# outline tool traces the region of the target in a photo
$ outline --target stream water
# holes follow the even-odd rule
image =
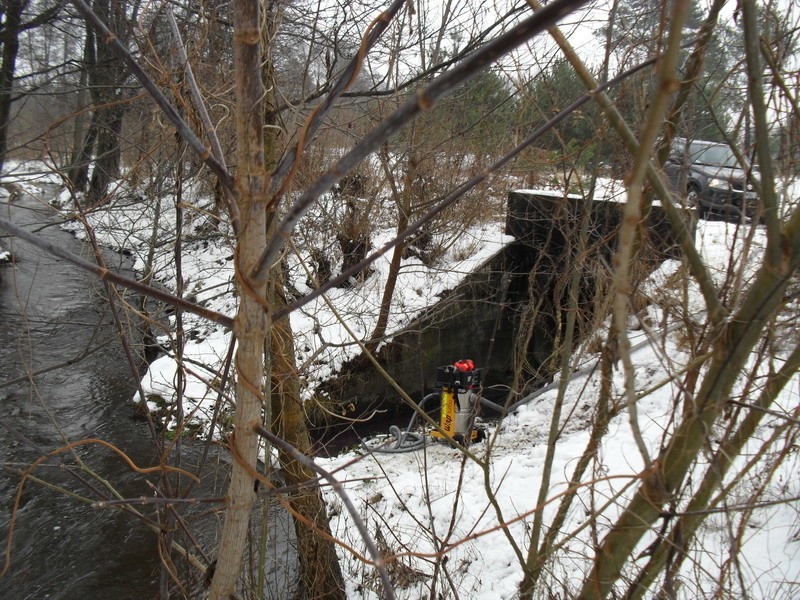
[[[3,245],[14,254],[15,264],[2,267],[0,290],[0,381],[6,382],[61,364],[96,348],[102,348],[76,363],[50,372],[0,388],[0,411],[7,428],[1,433],[0,462],[7,467],[0,474],[0,509],[5,545],[14,496],[20,477],[12,470],[23,469],[46,452],[64,445],[65,441],[98,437],[112,442],[139,464],[150,464],[153,455],[145,425],[132,419],[131,402],[135,381],[127,363],[98,280],[29,244],[6,238]],[[7,599],[58,598],[152,598],[155,594],[158,572],[154,549],[155,538],[147,529],[116,511],[101,511],[37,483],[28,482],[22,497],[11,549],[9,572],[0,581],[0,597]],[[39,201],[27,195],[11,203],[1,204],[3,216],[52,243],[86,256],[88,247],[58,228]],[[123,495],[149,495],[139,475],[124,468],[116,454],[99,448],[82,447],[78,452],[98,474],[114,473],[113,483]],[[33,474],[88,495],[57,459],[51,459]],[[124,268],[121,257],[108,253],[115,268]],[[125,589],[125,582],[136,581],[136,589]]]
[[[93,438],[111,440],[137,464],[151,465],[153,450],[146,427],[134,420],[130,401],[135,380],[127,363],[107,306],[102,297],[102,286],[95,278],[26,243],[6,238],[3,245],[13,253],[16,264],[3,267],[0,289],[0,380],[6,384],[0,391],[0,410],[7,428],[1,432],[0,461],[7,468],[0,472],[0,514],[5,545],[13,500],[20,477],[12,469],[24,469],[44,452],[63,446],[66,440]],[[149,598],[155,596],[158,569],[154,549],[155,535],[119,511],[102,511],[36,483],[28,482],[22,497],[11,549],[9,572],[0,581],[0,597],[7,599]],[[86,256],[89,247],[58,228],[38,200],[25,195],[13,203],[0,205],[4,216],[54,244]],[[141,476],[127,469],[118,456],[103,448],[86,446],[77,451],[91,469],[109,480],[123,496],[151,495]],[[85,495],[91,494],[55,458],[33,474]],[[50,368],[100,348],[71,365],[20,381],[20,377]],[[116,269],[126,267],[121,256],[111,253],[106,257]],[[76,464],[71,458],[63,463]]]
[[[15,493],[23,470],[42,455],[75,440],[98,438],[112,442],[140,467],[158,464],[147,426],[135,418],[131,401],[135,383],[111,317],[100,281],[27,243],[3,237],[3,246],[14,254],[16,264],[0,266],[0,418],[6,427],[0,428],[0,541],[5,548]],[[7,600],[58,599],[71,600],[156,598],[158,591],[159,568],[156,535],[138,520],[117,510],[99,509],[33,481],[27,481],[18,512],[7,574],[0,579],[0,598]],[[143,476],[132,471],[114,452],[94,444],[75,450],[87,469],[79,470],[71,453],[49,460],[33,474],[93,500],[98,496],[76,478],[77,474],[99,490],[104,484],[88,475],[88,468],[106,480],[125,498],[154,495]],[[28,195],[11,202],[0,202],[0,215],[58,246],[88,258],[90,248],[59,228],[40,201]],[[280,564],[271,565],[273,587],[282,588],[291,574],[287,559],[288,519],[277,518],[275,557]],[[194,496],[217,497],[223,495],[225,461],[215,451],[203,483]],[[110,252],[106,257],[109,267],[132,275],[124,257]],[[194,515],[213,522],[205,530],[215,532],[218,521],[205,506]],[[201,450],[188,444],[185,453],[187,463],[196,462]],[[83,355],[87,355],[68,366],[58,366]]]

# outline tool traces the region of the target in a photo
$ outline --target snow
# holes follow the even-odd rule
[[[525,555],[534,511],[544,510],[545,533],[586,444],[600,386],[595,355],[584,355],[567,384],[546,505],[536,507],[551,418],[558,392],[555,385],[499,422],[487,422],[490,441],[470,447],[478,462],[445,445],[433,444],[407,454],[369,454],[359,450],[317,462],[336,474],[384,553],[396,556],[389,566],[400,599],[428,597],[436,570],[436,589],[445,597],[494,600],[516,597],[522,571],[509,536]],[[711,515],[701,529],[683,573],[682,597],[695,598],[717,588],[716,576],[731,557],[728,547],[738,538],[744,583],[753,597],[789,597],[800,579],[800,532],[796,503],[782,502],[750,510],[748,525],[741,525],[742,511]],[[695,285],[675,286],[682,264],[667,260],[650,277],[644,291],[652,302],[630,335],[638,392],[650,392],[638,403],[639,428],[649,452],[655,455],[677,420],[675,374],[686,368],[685,325],[670,307],[679,293],[688,297],[690,317],[702,322],[703,304]],[[548,579],[568,596],[575,594],[590,566],[595,537],[600,540],[638,484],[643,462],[633,437],[629,414],[623,409],[610,423],[609,430],[561,529],[576,535],[564,543],[549,570]],[[374,263],[373,275],[347,289],[337,288],[292,314],[298,365],[302,365],[306,394],[359,351],[336,313],[360,336],[370,336],[389,266],[389,255]],[[472,226],[453,242],[433,268],[414,258],[403,260],[388,331],[394,332],[509,242],[499,222]],[[135,190],[121,189],[117,204],[85,216],[102,244],[132,253],[138,270],[144,274],[148,263],[147,249],[153,232],[164,241],[153,257],[153,271],[164,286],[173,285],[175,272],[172,243],[176,209],[164,198],[159,216],[137,199]],[[187,297],[219,312],[234,315],[232,249],[229,232],[224,229],[210,242],[199,239],[210,202],[199,190],[189,190],[182,269]],[[696,241],[718,287],[733,280],[748,281],[765,244],[763,228],[701,220]],[[191,315],[185,315],[186,361],[190,367],[185,396],[199,422],[207,424],[217,398],[214,382],[228,350],[230,334]],[[780,418],[767,417],[725,481],[732,486],[725,503],[735,507],[746,503],[758,486],[765,486],[762,500],[800,497],[798,452],[779,463],[773,460],[782,445],[765,446],[765,462],[777,465],[770,479],[751,477],[735,482],[736,474],[780,426]],[[350,600],[382,598],[377,573],[345,547],[338,548]],[[141,384],[153,410],[174,397],[176,362],[168,352],[152,363]],[[333,534],[362,557],[369,555],[338,495],[326,488]],[[289,258],[291,283],[301,294],[310,291],[302,266],[309,258],[300,253]],[[790,413],[800,404],[800,376],[796,375],[774,404]],[[780,366],[780,359],[748,365],[763,378]],[[372,245],[378,247],[393,236],[392,229],[375,232]],[[614,398],[622,397],[623,374],[614,370]],[[433,565],[441,554],[447,555],[447,577]],[[608,180],[600,189],[616,196],[622,187]],[[71,211],[72,198],[65,192],[55,204]],[[493,497],[508,529],[503,532],[489,495]],[[598,514],[597,531],[586,525],[589,512]],[[645,536],[637,552],[643,551],[656,538]],[[76,221],[69,226],[79,237],[86,234]],[[159,339],[169,347],[169,333]],[[749,252],[739,251],[749,239]]]
[[[413,569],[432,575],[430,560],[446,538],[448,565],[459,572],[453,597],[482,599],[514,597],[523,573],[506,535],[497,530],[498,520],[488,498],[482,470],[474,462],[463,463],[460,453],[437,443],[410,455],[372,454],[353,462],[361,452],[349,453],[321,463],[336,473],[373,530],[380,528],[386,536],[392,535],[391,551]],[[556,389],[521,407],[502,423],[492,444],[471,447],[481,460],[489,462],[489,485],[507,523],[523,517],[508,528],[519,547],[527,549],[527,524],[531,522],[542,474],[550,417],[557,393]],[[789,503],[753,511],[753,520],[759,527],[747,529],[740,559],[760,591],[754,597],[766,597],[784,581],[797,581],[800,576],[800,542],[798,538],[796,509]],[[591,486],[581,491],[562,530],[578,529],[586,519],[586,509],[618,496],[629,497],[643,465],[632,435],[627,413],[622,413],[611,422]],[[588,428],[599,383],[595,375],[570,381],[563,411],[563,432],[557,444],[544,521],[549,523],[588,439]],[[639,404],[640,428],[651,452],[656,452],[670,423],[676,389],[666,385]],[[589,566],[586,557],[591,546],[589,531],[584,530],[562,551],[550,577],[567,585],[574,595]],[[702,528],[697,546],[705,550],[693,557],[712,574],[720,569],[710,563],[726,559],[725,547],[730,541],[723,516],[717,516]],[[661,353],[648,347],[634,355],[640,389],[652,388],[665,378]],[[344,553],[344,569],[351,579],[349,598],[379,598],[378,588],[366,581],[363,564]],[[796,476],[798,466],[795,459],[782,466],[769,494],[777,497],[796,497],[800,489]],[[347,513],[335,509],[332,530],[363,552]],[[431,582],[427,579],[398,592],[398,598],[421,598]],[[798,378],[779,399],[787,405],[798,406]],[[612,503],[602,514],[600,532],[618,517],[618,503]],[[680,351],[670,343],[666,349],[673,367],[681,363]],[[698,590],[714,582],[698,580]],[[654,541],[646,537],[641,544],[642,550]],[[329,502],[336,507],[337,499],[329,492]],[[414,557],[402,554],[406,548],[413,549]],[[375,504],[367,500],[381,497]]]
[[[595,201],[624,202],[627,194],[625,187],[621,181],[600,177],[595,181]],[[574,200],[578,200],[584,197],[578,193],[564,193],[564,189],[540,188],[529,189],[527,188],[512,190],[515,192],[523,194],[531,194],[554,198],[568,198]]]
[[[522,568],[490,502],[482,468],[447,446],[434,444],[412,454],[384,454],[355,451],[319,463],[336,472],[373,533],[380,529],[388,540],[388,549],[404,566],[427,576],[397,591],[399,599],[428,597],[433,571],[432,560],[445,547],[454,587],[448,597],[484,599],[514,598],[522,577]],[[488,485],[516,544],[526,552],[541,479],[549,428],[558,389],[551,389],[489,429],[491,442],[470,447],[488,467]],[[561,529],[579,533],[562,548],[549,574],[550,580],[574,596],[590,566],[593,544],[589,528],[581,530],[589,511],[609,502],[599,515],[598,540],[618,516],[625,499],[631,496],[644,465],[634,440],[627,411],[622,411],[610,424],[593,471],[582,479],[586,482]],[[781,503],[753,510],[750,524],[744,528],[739,561],[743,565],[749,593],[761,599],[796,587],[800,577],[800,532],[795,504]],[[671,327],[671,332],[650,344],[644,331],[631,332],[637,391],[651,390],[638,404],[639,428],[651,455],[657,453],[676,420],[675,399],[679,394],[672,376],[686,366],[689,356],[681,347],[682,327]],[[566,489],[578,459],[585,450],[600,382],[597,370],[583,369],[567,385],[547,502],[543,508],[545,529],[555,514],[559,497]],[[730,557],[731,531],[739,525],[736,514],[714,516],[701,528],[688,565],[694,564],[696,583],[685,583],[684,598],[697,597],[716,585],[715,576]],[[753,234],[752,259],[764,250],[763,232],[722,222],[700,222],[697,239],[718,283],[730,275],[729,263],[745,278],[751,275],[736,250],[746,235]],[[350,598],[381,598],[374,575],[348,553],[342,553]],[[796,454],[779,466],[767,486],[766,498],[797,498],[800,494]],[[334,508],[332,531],[363,554],[364,546],[354,535],[350,515],[337,508],[339,500],[330,491],[327,498]],[[656,297],[681,264],[668,260],[651,276],[647,291]],[[790,411],[800,403],[800,374],[787,386],[775,404]],[[768,419],[737,462],[738,468],[755,453],[768,433],[781,421]],[[746,480],[734,486],[726,503],[745,505],[756,483]],[[664,315],[661,306],[650,305],[646,321],[662,324]],[[614,397],[622,397],[623,375],[615,370]],[[656,538],[645,536],[637,553],[646,549]],[[749,366],[767,376],[767,364]],[[440,574],[437,589],[449,585]]]
[[[375,327],[382,294],[388,275],[391,255],[384,255],[371,265],[375,272],[362,285],[349,289],[333,289],[323,298],[319,298],[292,315],[292,326],[302,359],[312,356],[322,363],[310,376],[309,381],[311,386],[337,372],[342,364],[360,352],[360,348],[356,345],[335,313],[339,314],[357,335],[367,339]],[[418,258],[403,258],[393,300],[393,307],[387,328],[389,334],[397,332],[420,312],[437,301],[442,293],[457,286],[465,277],[497,253],[511,238],[502,233],[503,225],[499,223],[474,226],[458,236],[457,242],[449,248],[441,264],[432,267],[424,265]],[[395,236],[393,230],[381,230],[373,238],[373,245],[377,248],[390,241]],[[301,291],[311,291],[306,286],[298,285]],[[335,307],[335,312],[331,310],[329,303]],[[337,347],[346,343],[346,348]]]

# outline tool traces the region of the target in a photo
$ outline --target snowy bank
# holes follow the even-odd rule
[[[599,361],[599,356],[586,356],[567,386],[546,505],[536,506],[551,418],[559,390],[553,388],[490,429],[490,442],[470,447],[482,465],[446,446],[435,444],[410,454],[367,454],[361,449],[320,463],[336,473],[384,553],[395,558],[389,568],[400,598],[414,599],[429,596],[433,587],[445,597],[493,600],[516,598],[523,571],[514,546],[527,553],[533,513],[543,509],[545,528],[551,523],[578,461],[586,449],[600,386],[599,369],[579,368]],[[680,598],[707,597],[732,559],[740,565],[741,580],[724,583],[754,598],[794,597],[800,577],[800,531],[796,501],[800,494],[798,452],[776,465],[770,477],[754,475],[738,480],[745,463],[762,452],[762,444],[800,403],[800,375],[796,375],[774,404],[780,412],[766,418],[731,470],[724,484],[731,486],[722,504],[732,510],[713,512],[701,528],[680,574]],[[560,530],[560,545],[536,596],[575,597],[592,564],[593,550],[637,488],[643,466],[626,409],[617,411]],[[629,332],[633,344],[648,340],[633,355],[638,401],[638,427],[651,455],[656,454],[676,424],[681,393],[675,374],[684,370],[691,358],[685,349],[685,328],[666,307],[681,291],[675,286],[681,263],[668,261],[650,277],[647,293],[654,299],[641,320],[654,326]],[[737,251],[752,232],[751,254],[757,256],[764,247],[763,229],[738,228],[730,223],[702,221],[697,239],[719,285],[734,272],[745,281],[752,276],[749,257]],[[380,587],[373,570],[347,550],[340,551],[350,599],[380,599]],[[332,532],[363,556],[366,550],[336,495],[328,491],[328,500],[333,509]],[[781,365],[780,357],[762,364],[754,358],[748,366],[762,382]],[[622,399],[624,380],[619,368],[614,373],[612,397]],[[634,554],[642,557],[658,536],[647,534]],[[747,503],[761,485],[761,497],[774,501],[757,508]],[[700,460],[691,479],[698,481],[707,464]],[[700,293],[688,283],[686,294],[695,299]],[[758,391],[738,389],[735,393],[753,396]],[[666,324],[667,333],[657,331],[657,324]],[[623,577],[636,575],[630,567]],[[690,302],[699,310],[699,300]]]
[[[348,331],[348,327],[362,342],[371,335],[377,322],[382,295],[389,274],[390,256],[386,255],[373,262],[369,276],[352,280],[350,286],[335,288],[291,314],[297,361],[302,377],[304,397],[309,397],[318,385],[337,372],[342,365],[362,351]],[[402,259],[387,328],[388,337],[437,301],[442,293],[454,287],[512,239],[503,233],[503,222],[473,224],[455,237],[434,240],[441,248],[440,256],[430,265],[413,256]],[[84,215],[100,244],[134,255],[135,267],[143,277],[150,271],[159,283],[174,292],[177,271],[174,253],[176,213],[173,201],[141,202],[141,191],[121,185],[116,191],[114,204]],[[234,317],[237,306],[233,266],[233,243],[227,227],[211,231],[203,215],[212,210],[212,199],[191,188],[184,191],[181,264],[184,298],[226,315]],[[228,331],[190,314],[182,315],[187,336],[184,351],[184,364],[188,367],[184,397],[187,403],[186,414],[206,429],[218,398],[219,382],[231,339]],[[178,364],[173,353],[175,317],[169,316],[170,330],[157,339],[166,352],[151,363],[141,383],[151,410],[166,411],[174,399]],[[308,251],[290,250],[286,257],[289,290],[300,295],[312,292],[310,266],[313,261]],[[317,223],[335,212],[337,200],[328,195],[300,227],[297,235],[321,239],[332,247],[335,237],[328,231],[321,232]],[[393,228],[375,229],[370,241],[375,249],[395,237]],[[54,203],[66,212],[75,203],[66,189]],[[79,237],[86,237],[84,225],[74,220],[68,227]]]

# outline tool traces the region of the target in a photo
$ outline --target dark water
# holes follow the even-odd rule
[[[110,313],[102,284],[94,277],[26,243],[3,237],[3,246],[14,254],[16,264],[0,267],[0,418],[0,499],[0,544],[5,545],[14,497],[20,477],[14,470],[25,469],[43,454],[77,440],[97,438],[113,443],[141,468],[159,464],[146,422],[135,417],[131,401],[137,376],[128,363]],[[0,579],[0,600],[57,599],[72,600],[157,598],[160,572],[156,534],[133,516],[118,510],[95,508],[33,481],[27,482],[17,517],[9,572]],[[89,471],[110,483],[124,499],[155,495],[147,480],[157,484],[156,476],[144,476],[133,471],[111,450],[95,445],[78,447],[76,453],[86,468],[69,452],[45,462],[33,475],[93,500],[111,493]],[[297,568],[290,518],[271,502],[265,598],[283,598],[292,586]],[[47,208],[30,195],[10,203],[0,203],[1,215],[54,244],[90,259],[90,248],[56,226]],[[213,510],[220,504],[204,504],[177,508],[204,550],[192,549],[201,562],[212,558],[222,516]],[[215,498],[224,496],[230,457],[213,446],[203,472],[203,482],[192,491],[192,498]],[[198,572],[181,563],[183,591],[173,584],[171,597],[197,597],[203,593]],[[183,465],[194,473],[203,449],[201,443],[184,444]],[[108,267],[134,277],[125,257],[109,252],[105,256]],[[156,508],[136,506],[149,519],[156,520]],[[89,354],[72,365],[41,372],[74,359],[83,353]],[[136,339],[136,322],[124,324]],[[16,382],[12,382],[31,372],[35,377]],[[191,544],[184,535],[178,538],[185,547]],[[74,475],[89,483],[91,490]]]
[[[145,425],[134,420],[130,402],[136,377],[129,368],[98,280],[30,245],[5,237],[2,244],[15,255],[16,264],[2,267],[0,287],[0,385],[30,373],[38,372],[99,348],[80,362],[33,377],[34,383],[23,381],[0,387],[0,415],[6,427],[0,429],[0,502],[1,543],[6,543],[13,499],[20,477],[9,469],[25,469],[32,461],[70,441],[97,437],[114,443],[140,465],[151,466],[155,454]],[[25,488],[13,538],[10,570],[0,581],[0,599],[31,599],[154,598],[158,573],[155,549],[156,537],[140,523],[118,511],[96,509],[29,480]],[[24,196],[12,204],[0,204],[3,216],[57,245],[87,257],[88,247],[54,226],[47,210],[33,197]],[[125,497],[152,494],[142,476],[127,469],[118,457],[107,449],[85,446],[76,451],[89,468],[108,481]],[[62,460],[51,459],[33,474],[94,500],[98,496],[69,473],[90,479],[69,453]],[[110,253],[106,258],[117,269],[122,258]],[[103,486],[94,478],[92,484],[99,489]]]

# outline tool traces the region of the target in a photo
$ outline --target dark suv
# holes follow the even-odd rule
[[[669,156],[663,168],[675,190],[685,190],[687,206],[697,208],[703,216],[712,213],[731,216],[739,218],[743,215],[750,218],[754,217],[758,210],[758,196],[754,190],[753,181],[754,174],[753,169],[743,168],[728,145],[719,143],[696,140],[687,142],[685,138],[674,138]]]

